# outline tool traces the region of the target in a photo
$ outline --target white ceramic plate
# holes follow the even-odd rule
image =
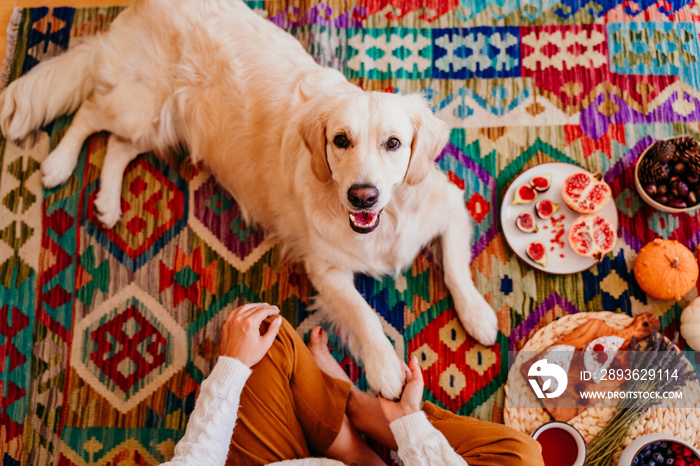
[[[553,274],[571,274],[586,270],[597,263],[592,259],[575,253],[568,244],[568,235],[570,226],[581,214],[570,209],[563,201],[561,190],[564,180],[571,174],[585,170],[577,165],[562,163],[547,163],[532,168],[522,173],[515,179],[506,192],[501,204],[501,224],[506,240],[514,252],[523,260],[535,268]],[[523,184],[528,184],[533,177],[552,174],[550,190],[538,194],[537,198],[529,204],[513,205],[514,191]],[[530,259],[526,252],[527,247],[535,240],[545,245],[547,254],[547,266],[543,267]],[[535,203],[542,199],[548,199],[561,206],[553,216],[545,220],[539,218],[535,211]],[[520,214],[527,211],[534,215],[539,231],[534,233],[524,233],[517,228],[516,220]],[[616,232],[618,225],[618,213],[612,198],[605,207],[598,213],[611,221]],[[554,242],[556,234],[563,229],[559,242]],[[553,225],[553,218],[557,226]]]

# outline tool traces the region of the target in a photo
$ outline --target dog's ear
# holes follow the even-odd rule
[[[298,122],[298,129],[304,143],[311,155],[311,170],[319,181],[324,183],[330,180],[331,176],[331,171],[327,159],[326,148],[327,144],[326,135],[326,123],[329,113],[328,104],[318,97],[306,103],[300,114]]]
[[[447,142],[449,137],[449,128],[446,123],[434,116],[426,99],[420,93],[407,96],[410,101],[411,110],[410,111],[414,129],[409,166],[405,178],[406,183],[411,186],[417,185],[428,175],[431,165],[436,159]]]

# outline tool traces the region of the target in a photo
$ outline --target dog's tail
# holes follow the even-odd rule
[[[25,75],[11,83],[0,95],[0,129],[9,140],[22,140],[32,132],[61,115],[73,113],[94,89],[94,79],[91,71],[98,43],[97,38],[91,38],[67,52],[40,63]]]

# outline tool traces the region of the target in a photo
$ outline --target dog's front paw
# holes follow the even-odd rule
[[[43,185],[47,188],[52,188],[64,183],[69,179],[76,165],[76,159],[71,154],[67,154],[59,147],[52,152],[41,164],[42,180]]]
[[[96,218],[107,228],[113,228],[121,217],[121,199],[120,195],[114,196],[102,189],[96,197],[94,205],[96,210]]]
[[[466,322],[462,322],[468,334],[484,346],[492,346],[496,341],[498,330],[498,322],[495,312],[489,308],[489,310],[484,312],[480,315]]]
[[[385,339],[385,344],[373,348],[369,350],[363,347],[363,362],[367,380],[371,388],[378,394],[385,398],[392,400],[396,400],[400,398],[405,380],[405,373],[402,364],[389,341]]]
[[[498,331],[498,322],[496,314],[491,307],[480,294],[474,293],[467,302],[466,306],[456,304],[456,310],[461,321],[467,333],[484,346],[490,346],[494,344],[496,340]]]

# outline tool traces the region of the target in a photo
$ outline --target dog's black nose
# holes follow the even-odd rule
[[[377,202],[379,195],[378,189],[370,185],[354,185],[349,188],[347,195],[350,202],[353,206],[359,209],[364,209],[372,207]]]

